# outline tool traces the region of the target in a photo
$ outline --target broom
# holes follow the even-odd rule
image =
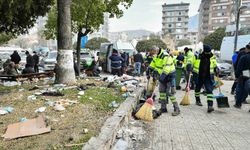
[[[188,81],[187,85],[187,89],[185,95],[182,100],[180,104],[180,105],[187,106],[185,105],[190,105],[190,96],[189,98],[190,92],[190,86],[191,74],[190,72]]]
[[[154,91],[152,95],[152,96],[146,100],[146,101],[143,105],[135,115],[136,117],[142,120],[148,121],[152,121],[153,119],[153,101]]]

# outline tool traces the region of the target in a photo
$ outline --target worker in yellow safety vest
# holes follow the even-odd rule
[[[214,74],[219,72],[218,71],[216,60],[212,52],[211,51],[211,47],[208,45],[203,45],[203,51],[198,57],[194,59],[193,64],[193,75],[195,83],[195,91],[196,105],[201,106],[202,106],[201,100],[200,97],[201,92],[200,91],[203,86],[204,86],[207,94],[207,99],[208,107],[207,112],[209,113],[213,111],[214,111],[213,104],[214,97],[213,94],[213,90]]]
[[[184,59],[184,67],[185,73],[184,71],[187,83],[189,81],[189,77],[191,77],[190,75],[192,72],[193,66],[194,56],[195,58],[193,51],[192,53],[192,49],[190,49],[187,47],[185,47],[184,50],[185,54]],[[190,84],[192,88],[191,88],[192,90],[194,85]],[[190,79],[190,82],[192,83],[192,79]],[[187,85],[186,83],[186,89],[187,87],[188,83]]]
[[[174,116],[176,116],[180,114],[180,110],[177,101],[176,102],[175,91],[170,89],[173,87],[172,81],[175,80],[175,72],[176,72],[175,68],[174,59],[168,54],[166,54],[164,58],[163,67],[162,73],[161,74],[159,78],[159,87],[160,97],[161,109],[160,109],[162,113],[166,113],[167,111],[168,98],[170,98],[174,108],[174,112],[171,114]]]
[[[164,50],[160,48],[160,49],[157,47],[153,47],[153,50],[157,52],[157,55],[153,57],[153,59],[150,64],[148,68],[147,69],[146,74],[148,81],[146,95],[147,98],[151,96],[152,95],[157,83],[157,81],[159,77],[159,76],[162,72],[163,66],[163,62],[164,56],[163,52]]]

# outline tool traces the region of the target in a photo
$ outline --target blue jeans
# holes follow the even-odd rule
[[[139,75],[138,76],[140,75],[141,66],[141,62],[135,62],[135,75]]]
[[[241,106],[242,104],[242,102],[244,102],[248,96],[249,92],[248,94],[248,90],[250,87],[249,82],[245,81],[242,81],[242,80],[238,82],[236,89],[236,104],[237,106]]]

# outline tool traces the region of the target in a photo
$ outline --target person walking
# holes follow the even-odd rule
[[[21,60],[21,58],[17,51],[14,51],[12,55],[9,57],[11,57],[11,61],[14,62],[15,66],[14,67],[16,70],[17,71],[19,67],[19,64]]]
[[[235,74],[238,81],[236,89],[236,102],[234,106],[236,108],[241,108],[242,104],[242,102],[246,101],[246,99],[250,93],[249,94],[250,84],[250,49],[250,42],[246,47],[244,56],[241,57],[238,62],[236,72]]]
[[[162,72],[159,78],[159,86],[160,98],[159,98],[161,105],[161,109],[160,109],[162,113],[166,113],[167,111],[168,98],[170,98],[174,108],[174,113],[173,111],[172,116],[176,116],[180,114],[180,110],[175,96],[175,91],[171,90],[173,87],[172,81],[175,79],[175,74],[176,72],[173,57],[172,57],[167,53],[162,57],[164,57],[163,66]]]
[[[199,56],[198,58],[194,59],[193,64],[194,68],[193,69],[193,73],[195,84],[195,93],[196,105],[201,106],[202,106],[201,100],[200,97],[201,92],[200,94],[201,89],[203,86],[204,85],[207,95],[207,101],[208,107],[207,112],[210,113],[213,111],[214,111],[213,104],[214,97],[213,94],[213,88],[214,74],[218,72],[216,59],[213,58],[213,55],[211,51],[212,50],[210,46],[208,45],[203,45],[203,51]]]
[[[118,51],[115,49],[113,49],[112,55],[108,58],[111,60],[111,64],[112,74],[114,75],[118,75],[119,77],[122,76],[122,64],[124,60],[121,56],[118,55]]]
[[[27,63],[30,67],[34,68],[34,60],[32,56],[29,52],[30,51],[27,51],[25,52],[26,56],[26,65]]]
[[[122,74],[126,74],[128,65],[129,58],[127,57],[129,57],[125,51],[120,52],[122,53],[121,56],[124,60],[122,63]]]
[[[142,65],[144,62],[144,61],[143,57],[141,53],[138,53],[134,55],[135,70],[133,71],[135,71],[135,75],[136,75],[140,76],[141,74],[141,69]]]
[[[35,73],[39,73],[39,56],[38,56],[36,51],[32,52],[34,53],[32,57],[33,57],[34,63],[34,69]]]

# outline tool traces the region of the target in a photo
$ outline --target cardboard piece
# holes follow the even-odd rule
[[[8,125],[6,133],[2,136],[5,140],[9,140],[14,139],[21,137],[25,137],[35,135],[46,133],[50,132],[51,131],[51,127],[46,127],[45,119],[44,115],[40,115],[40,116],[34,119],[33,119],[23,122],[16,123]]]

